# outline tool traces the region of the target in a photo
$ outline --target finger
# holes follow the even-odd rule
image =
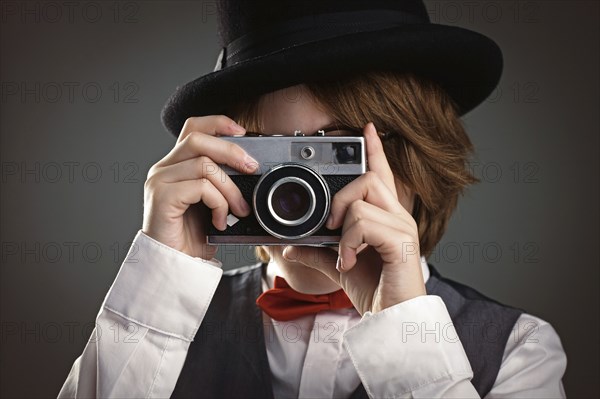
[[[359,200],[351,204],[346,213],[342,227],[342,236],[356,223],[362,219],[381,226],[386,226],[397,230],[406,232],[414,237],[418,237],[418,227],[412,217],[402,217],[406,215],[398,215],[387,212],[376,206],[363,201]],[[354,251],[358,254],[368,247],[367,243],[363,243]],[[337,250],[339,254],[339,246]]]
[[[364,136],[366,140],[366,149],[368,166],[369,170],[374,172],[380,176],[386,187],[390,190],[397,200],[398,199],[396,190],[394,174],[390,167],[385,154],[381,140],[373,123],[369,122],[364,129]]]
[[[225,198],[234,214],[241,216],[247,216],[250,212],[250,206],[243,197],[237,185],[231,179],[217,164],[207,157],[201,156],[183,161],[173,165],[169,165],[159,169],[151,177],[165,183],[171,183],[189,180],[195,180],[205,178],[211,182]]]
[[[413,239],[411,235],[388,226],[382,226],[365,219],[363,219],[350,226],[341,238],[339,245],[340,249],[339,255],[341,259],[341,269],[345,272],[350,270],[355,266],[357,258],[356,251],[361,244],[365,243],[373,247],[379,254],[384,263],[405,263],[408,256],[419,256],[418,243]]]
[[[175,164],[183,161],[201,156],[208,156],[214,161],[220,164],[225,164],[241,172],[246,173],[254,171],[258,165],[257,161],[252,158],[248,153],[237,144],[212,136],[203,133],[193,132],[179,143],[160,161],[155,165],[158,167]]]
[[[223,230],[227,227],[226,220],[228,213],[228,203],[222,194],[212,184],[208,179],[202,178],[203,179],[181,181],[174,183],[167,183],[165,192],[167,197],[166,200],[168,203],[175,204],[182,208],[187,209],[190,205],[201,202],[207,206],[212,212],[212,223],[218,230]]]
[[[375,172],[369,171],[348,184],[335,194],[333,198],[329,217],[326,226],[327,228],[332,229],[338,228],[342,224],[343,218],[350,204],[358,200],[363,200],[379,207],[389,212],[399,214],[406,211],[398,201],[396,196],[394,196]]]
[[[338,256],[336,252],[328,248],[301,246],[288,246],[284,249],[283,254],[284,258],[289,261],[302,263],[304,265],[320,271],[334,281],[335,283],[340,284],[340,274],[336,269],[336,264]]]
[[[195,117],[191,117],[186,120],[177,140],[178,143],[182,141],[192,132],[201,132],[212,136],[219,134],[231,136],[232,135],[241,135],[245,134],[245,129],[237,124],[230,118],[224,115],[208,115],[210,116]]]
[[[412,226],[409,221],[404,220],[400,215],[392,214],[384,210],[377,206],[361,200],[357,200],[349,206],[343,221],[342,230],[342,235],[352,226],[360,220],[367,220],[379,225],[399,229],[404,229],[409,232],[414,233]]]

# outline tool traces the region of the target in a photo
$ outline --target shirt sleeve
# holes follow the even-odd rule
[[[359,323],[345,332],[343,339],[343,343],[369,396],[380,398],[417,398],[446,397],[479,398],[478,393],[470,382],[473,375],[470,364],[442,299],[434,295],[422,295],[375,313],[366,312]]]
[[[529,314],[522,314],[518,320],[514,328],[505,348],[502,364],[493,387],[486,398],[503,398],[512,397],[535,398],[566,398],[562,382],[562,378],[566,369],[567,359],[560,339],[554,328],[545,321]]]
[[[127,255],[102,305],[96,320],[96,325],[82,354],[75,362],[59,394],[59,398],[123,397],[140,398],[167,397],[171,395],[184,363],[187,351],[203,319],[223,272],[220,261],[213,259],[209,261],[188,256],[149,237],[139,230]]]
[[[359,323],[345,333],[343,341],[369,397],[406,398],[454,397],[469,398],[479,398],[479,394],[471,383],[473,373],[468,359],[443,301],[438,295],[424,295],[406,301],[374,314],[367,311]],[[515,397],[565,397],[561,381],[566,365],[566,359],[558,336],[548,323],[524,313],[518,320],[504,352],[503,361],[495,384],[486,398]]]

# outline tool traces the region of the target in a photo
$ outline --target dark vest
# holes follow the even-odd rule
[[[258,264],[225,272],[219,284],[202,323],[190,347],[182,370],[171,397],[198,398],[273,398],[271,375],[264,338],[262,311],[254,302],[262,291],[261,279],[267,269]],[[505,346],[514,325],[523,311],[499,303],[464,285],[442,277],[433,266],[429,265],[431,274],[426,284],[427,294],[439,295],[443,299],[471,365],[474,375],[471,381],[482,398],[493,388],[501,363]],[[369,398],[363,386],[360,384],[350,398]]]

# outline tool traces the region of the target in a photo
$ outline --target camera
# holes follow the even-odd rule
[[[326,137],[323,131],[319,131],[316,136],[305,136],[297,130],[294,136],[278,135],[258,137],[220,137],[240,146],[260,164],[253,174],[245,174],[223,164],[219,166],[239,188],[244,198],[251,207],[250,216],[238,218],[232,214],[228,215],[226,229],[221,231],[210,225],[207,240],[209,244],[288,245],[335,246],[339,244],[341,229],[329,230],[324,225],[329,215],[333,196],[346,185],[367,171],[364,137]]]

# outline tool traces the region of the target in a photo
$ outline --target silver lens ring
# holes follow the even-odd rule
[[[315,194],[311,186],[305,181],[296,177],[284,177],[276,182],[269,191],[268,195],[267,204],[272,217],[280,223],[287,226],[296,226],[301,224],[308,220],[312,215],[315,209],[316,201]],[[296,184],[305,189],[308,194],[309,205],[307,211],[300,218],[293,220],[285,219],[280,216],[273,206],[273,197],[276,190],[285,183],[291,183]]]
[[[269,171],[262,175],[254,187],[252,201],[253,210],[256,218],[259,224],[266,232],[275,237],[282,239],[300,239],[312,235],[324,225],[330,209],[331,199],[329,188],[323,177],[311,168],[303,164],[292,162],[280,164],[272,167]],[[258,193],[264,189],[268,190],[262,198],[267,202],[267,194],[270,187],[265,185],[265,181],[274,175],[282,172],[288,169],[302,171],[308,175],[312,175],[316,185],[313,189],[318,189],[319,193],[315,193],[315,197],[318,201],[315,204],[315,210],[311,219],[315,219],[317,208],[321,217],[305,229],[297,232],[284,232],[264,218],[260,208],[264,206],[264,209],[268,216],[282,228],[287,229],[295,228],[297,226],[290,226],[282,225],[272,217],[271,212],[268,208],[267,204],[260,205],[259,197]],[[288,175],[294,173],[284,172],[280,178],[289,177],[296,177]],[[323,197],[323,202],[319,203],[319,197]],[[273,181],[277,182],[279,179]]]

